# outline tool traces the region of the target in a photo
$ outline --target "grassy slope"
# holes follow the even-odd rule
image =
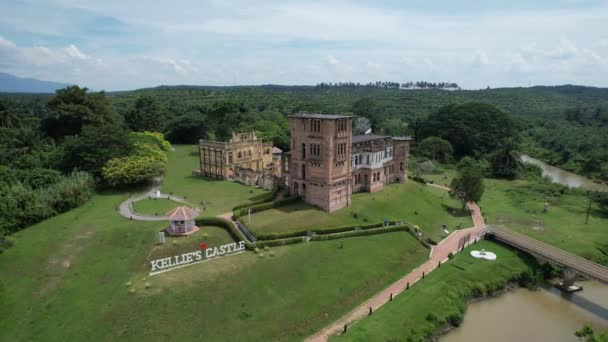
[[[15,234],[16,245],[0,256],[0,340],[115,340],[119,338],[164,340],[168,339],[247,340],[296,340],[327,324],[424,261],[429,253],[406,233],[401,232],[375,236],[347,239],[344,249],[339,249],[336,241],[319,242],[273,248],[262,257],[250,252],[211,261],[151,277],[147,276],[149,260],[197,248],[198,242],[207,241],[211,246],[231,241],[225,231],[204,226],[197,235],[177,240],[178,244],[156,245],[157,233],[167,222],[141,222],[126,220],[114,211],[127,194],[101,194],[83,206],[45,221]],[[200,192],[210,184],[193,178],[188,190],[194,193]],[[169,173],[165,181],[187,187],[175,173]],[[127,282],[132,282],[136,293],[128,294]],[[218,182],[230,186],[243,187],[237,184]],[[146,281],[153,286],[144,288]]]
[[[119,338],[162,340],[225,340],[238,341],[299,340],[334,320],[426,259],[428,251],[419,247],[415,241],[404,233],[395,233],[362,238],[354,238],[346,240],[344,249],[338,249],[338,242],[326,242],[303,244],[273,248],[262,257],[250,252],[224,258],[151,277],[154,290],[143,290],[116,303],[103,320],[103,324],[118,328],[107,331],[106,338],[112,340]],[[126,327],[121,322],[129,322]]]
[[[475,284],[495,288],[494,284],[499,284],[527,269],[526,263],[514,251],[500,245],[486,241],[482,241],[459,254],[454,259],[433,272],[423,280],[415,284],[408,290],[395,298],[393,303],[389,303],[379,309],[371,316],[351,327],[345,335],[333,338],[332,340],[359,341],[405,341],[411,337],[413,341],[426,340],[424,337],[435,330],[435,325],[426,319],[429,313],[435,314],[439,322],[444,321],[447,316],[454,313],[458,313],[464,308],[465,300],[461,294],[467,292]],[[469,250],[482,248],[497,253],[497,260],[493,262],[484,261],[472,258],[469,254]]]
[[[441,238],[442,234],[439,228],[444,223],[452,229],[460,222],[464,228],[472,225],[469,213],[460,211],[460,203],[450,198],[445,191],[429,187],[409,180],[406,184],[395,184],[385,187],[383,191],[375,193],[358,193],[353,195],[352,206],[342,209],[330,214],[302,203],[287,206],[269,210],[254,214],[248,226],[255,232],[280,232],[300,230],[308,228],[325,228],[348,225],[364,224],[364,217],[370,223],[382,222],[386,217],[390,220],[403,220],[417,225],[429,236],[435,239]],[[457,214],[453,215],[448,212],[448,207],[456,210]],[[358,218],[352,216],[356,211]],[[242,219],[247,221],[246,217]]]
[[[17,244],[0,256],[1,283],[0,304],[0,340],[8,341],[23,340],[82,340],[101,335],[110,327],[99,323],[99,318],[116,303],[125,299],[124,283],[139,270],[146,250],[157,233],[167,223],[146,223],[127,220],[119,216],[114,209],[127,196],[106,194],[96,196],[83,206],[30,227],[13,235]]]
[[[151,215],[158,214],[160,217],[176,207],[183,204],[176,202],[162,198],[164,199],[147,199],[132,203],[133,210],[138,213],[147,215]]]
[[[608,265],[608,256],[599,252],[598,245],[608,245],[608,216],[600,211],[596,206],[592,205],[589,223],[585,225],[585,220],[588,204],[587,198],[583,196],[570,194],[559,197],[553,196],[546,199],[543,194],[529,188],[530,182],[522,181],[486,180],[486,189],[480,204],[486,216],[486,222],[490,224],[499,224],[568,251],[599,262]],[[543,214],[543,208],[545,200],[550,204],[548,212]]]
[[[244,203],[261,199],[270,195],[269,191],[244,185],[234,182],[192,176],[192,171],[199,168],[199,158],[197,154],[191,155],[199,150],[196,145],[177,145],[174,152],[168,152],[169,161],[167,170],[161,186],[162,193],[170,193],[172,192],[176,195],[184,197],[193,204],[202,207],[201,203],[204,199],[207,202],[205,215],[211,216],[231,211],[233,206]],[[158,208],[160,213],[162,208]]]

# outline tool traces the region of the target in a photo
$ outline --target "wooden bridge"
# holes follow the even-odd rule
[[[488,226],[484,229],[487,234],[493,235],[495,239],[543,259],[585,276],[608,284],[608,267],[596,263],[547,244],[526,236],[507,229],[494,226]]]

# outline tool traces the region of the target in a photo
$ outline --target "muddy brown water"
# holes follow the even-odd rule
[[[496,342],[529,341],[579,341],[573,333],[587,324],[591,325],[595,331],[603,331],[608,329],[608,286],[597,282],[580,282],[585,290],[572,294],[564,294],[551,286],[535,291],[519,288],[495,298],[469,304],[462,325],[440,338],[440,342],[455,342],[488,341]]]
[[[582,188],[592,190],[597,190],[608,191],[608,185],[604,184],[598,184],[587,178],[573,173],[548,164],[539,160],[526,155],[522,155],[521,158],[522,162],[539,166],[542,170],[544,176],[548,176],[552,181],[569,187]]]

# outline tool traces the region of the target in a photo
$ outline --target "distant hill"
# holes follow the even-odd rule
[[[69,84],[46,81],[29,78],[22,78],[9,74],[0,72],[0,92],[17,93],[54,93],[58,89],[68,86]]]

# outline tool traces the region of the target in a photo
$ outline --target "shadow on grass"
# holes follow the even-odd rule
[[[470,211],[466,208],[457,208],[441,203],[442,208],[446,211],[452,216],[457,217],[466,217],[471,215]]]

